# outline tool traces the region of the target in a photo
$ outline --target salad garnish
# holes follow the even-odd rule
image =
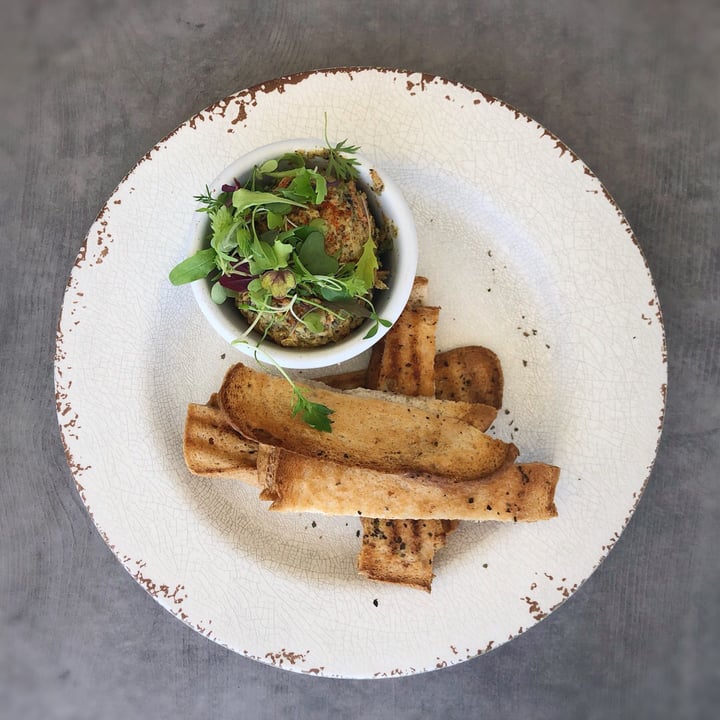
[[[274,327],[290,324],[304,327],[306,333],[320,335],[333,321],[346,322],[350,317],[355,326],[368,317],[372,322],[364,338],[374,337],[380,326],[389,327],[391,323],[378,315],[372,299],[373,290],[385,288],[378,258],[378,235],[364,194],[355,192],[356,207],[368,231],[351,260],[343,256],[341,251],[330,253],[326,250],[327,220],[318,212],[309,212],[357,179],[359,162],[355,156],[360,148],[344,140],[333,145],[327,138],[327,115],[325,121],[325,147],[316,153],[291,152],[268,160],[253,169],[246,181],[224,184],[215,196],[208,187],[194,198],[199,204],[198,210],[209,216],[209,245],[176,265],[168,275],[172,285],[181,285],[205,278],[211,280],[211,299],[220,305],[230,298],[249,321],[248,329],[234,342],[250,344],[247,336],[257,329],[265,342]],[[279,365],[273,362],[294,389],[293,413],[318,430],[331,431],[330,409],[308,400]],[[272,360],[271,353],[262,351]]]

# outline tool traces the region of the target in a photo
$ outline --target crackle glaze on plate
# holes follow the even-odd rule
[[[570,596],[607,555],[631,516],[650,473],[662,425],[666,377],[664,336],[658,300],[646,263],[626,220],[597,178],[565,144],[533,120],[495,98],[441,78],[397,71],[359,68],[311,72],[276,80],[233,95],[200,112],[153,147],[119,185],[91,228],[69,279],[58,329],[55,375],[59,423],[76,486],[98,529],[123,565],[163,606],[201,634],[241,654],[284,669],[333,677],[389,677],[445,667],[487,652],[530,628]],[[441,305],[438,350],[478,343],[497,351],[503,365],[507,392],[493,432],[518,444],[522,459],[551,462],[563,468],[557,492],[558,518],[535,524],[463,523],[437,556],[432,594],[371,582],[357,577],[358,519],[269,513],[255,491],[233,482],[196,479],[184,469],[181,438],[187,402],[205,402],[231,364],[242,359],[206,324],[187,287],[171,287],[167,272],[185,256],[194,209],[193,196],[238,156],[272,141],[320,134],[327,111],[331,139],[349,139],[395,179],[415,214],[420,244],[419,272],[430,279],[429,303]]]

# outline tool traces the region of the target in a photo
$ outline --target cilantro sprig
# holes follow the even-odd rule
[[[309,400],[296,385],[293,386],[294,400],[292,411],[293,416],[300,414],[302,420],[307,424],[317,430],[324,432],[332,432],[332,422],[329,417],[334,411],[323,404],[315,402]]]
[[[258,346],[254,346],[254,357],[258,363],[263,364],[258,355],[261,352],[291,386],[293,394],[291,413],[293,417],[300,415],[301,419],[312,428],[322,432],[332,432],[332,421],[330,417],[335,411],[321,403],[311,401],[289,375],[285,369],[273,358],[272,354]],[[246,339],[241,338],[234,341],[234,344],[250,344]]]

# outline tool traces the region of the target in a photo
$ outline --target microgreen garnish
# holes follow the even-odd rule
[[[325,139],[328,151],[328,174],[340,180],[346,181],[358,177],[358,172],[357,168],[359,161],[355,158],[346,156],[355,154],[361,149],[357,146],[349,145],[347,139],[340,142],[333,146],[328,139],[327,130],[327,114],[325,114],[325,126],[324,131]]]
[[[253,169],[246,181],[222,185],[221,191],[214,196],[207,186],[195,199],[209,220],[208,246],[177,264],[170,272],[169,279],[176,286],[204,278],[211,279],[211,300],[222,305],[229,297],[248,319],[250,327],[237,342],[247,342],[248,334],[258,327],[266,338],[270,329],[283,323],[300,324],[313,335],[320,335],[338,320],[369,318],[372,324],[364,338],[372,338],[381,326],[390,326],[389,322],[379,317],[372,300],[373,289],[385,287],[380,277],[374,223],[365,199],[361,194],[366,222],[360,220],[363,230],[367,226],[367,238],[357,259],[350,263],[325,249],[330,228],[319,209],[327,199],[336,201],[351,189],[358,174],[357,147],[344,140],[333,145],[328,139],[326,114],[325,119],[325,147],[316,154],[296,152],[267,160]],[[318,430],[331,431],[330,408],[309,401],[280,367],[273,361],[293,387],[293,413]]]

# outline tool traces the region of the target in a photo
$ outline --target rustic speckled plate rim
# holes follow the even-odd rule
[[[482,654],[525,631],[562,604],[606,557],[632,515],[649,476],[662,429],[666,386],[666,360],[664,332],[658,299],[642,252],[622,212],[595,176],[561,140],[527,116],[498,99],[446,79],[413,72],[372,68],[342,68],[295,74],[264,83],[219,101],[191,118],[152,148],[120,183],[94,222],[79,254],[68,282],[57,333],[55,372],[57,412],[68,461],[78,491],[102,537],[128,571],[161,604],[195,630],[236,652],[271,665],[295,671],[332,677],[390,677],[445,667]],[[331,577],[338,563],[329,555],[330,567],[307,565],[307,576],[297,577],[275,557],[269,557],[277,578],[251,589],[256,594],[299,585],[301,599],[312,596],[314,577],[321,591],[353,605],[357,597],[357,620],[335,628],[332,637],[324,636],[316,609],[299,607],[283,597],[279,603],[268,597],[258,602],[246,595],[239,609],[248,608],[248,617],[237,619],[238,608],[227,601],[227,591],[195,601],[202,593],[196,575],[205,580],[218,572],[211,557],[197,566],[182,561],[193,552],[190,526],[181,524],[207,508],[217,505],[233,519],[238,511],[243,521],[253,513],[226,509],[238,500],[234,488],[221,497],[216,486],[196,483],[182,474],[182,459],[172,453],[172,434],[161,417],[159,428],[167,431],[168,440],[149,434],[140,438],[133,435],[133,421],[143,424],[146,415],[157,416],[156,404],[176,402],[168,412],[178,424],[178,399],[169,396],[166,388],[157,389],[152,383],[162,382],[162,365],[151,353],[177,347],[171,343],[188,338],[170,322],[167,326],[177,335],[160,348],[152,345],[152,335],[166,320],[168,297],[159,284],[153,286],[163,317],[145,324],[134,338],[135,329],[128,324],[128,336],[141,344],[134,349],[138,356],[119,357],[102,344],[115,342],[97,319],[97,307],[101,284],[132,260],[133,245],[136,241],[123,211],[137,205],[139,183],[159,183],[178,167],[164,166],[164,158],[180,151],[216,154],[212,167],[221,168],[233,151],[231,142],[226,149],[221,139],[248,136],[248,142],[257,142],[255,138],[275,139],[267,128],[258,129],[253,123],[264,119],[291,96],[306,114],[296,122],[309,130],[316,119],[302,102],[306,92],[311,100],[319,91],[327,92],[337,116],[363,108],[351,123],[361,135],[369,116],[377,110],[368,98],[390,97],[397,101],[398,112],[410,103],[433,116],[422,121],[410,116],[399,118],[405,136],[409,136],[420,150],[435,152],[438,138],[448,141],[437,133],[437,113],[447,121],[449,131],[470,123],[471,134],[464,138],[476,149],[524,174],[524,163],[536,163],[541,178],[546,171],[554,182],[562,181],[557,188],[560,199],[566,194],[603,225],[615,250],[621,252],[630,269],[608,265],[596,273],[591,265],[610,262],[603,252],[593,255],[597,248],[582,247],[573,240],[570,248],[584,263],[591,278],[600,283],[607,281],[607,288],[597,288],[597,298],[624,291],[619,285],[635,284],[634,290],[607,313],[608,322],[621,315],[625,324],[612,339],[620,338],[627,348],[641,348],[633,358],[624,353],[610,359],[619,363],[617,377],[608,376],[598,390],[612,390],[617,379],[628,383],[639,366],[647,380],[637,391],[640,398],[623,410],[642,439],[642,447],[627,464],[627,474],[613,490],[620,490],[622,496],[615,504],[602,497],[602,486],[588,492],[581,476],[597,478],[603,468],[591,454],[582,466],[565,468],[558,491],[561,518],[577,510],[579,514],[590,507],[599,533],[589,539],[581,532],[578,553],[567,562],[571,567],[555,567],[541,551],[544,542],[550,550],[559,540],[577,540],[575,527],[549,523],[544,527],[498,528],[491,524],[481,530],[474,528],[458,538],[466,546],[446,549],[451,559],[438,569],[433,594],[421,597],[414,591],[391,587],[380,587],[347,577],[347,558],[339,560],[339,579]],[[475,257],[507,254],[498,261],[485,260],[490,267],[473,266],[489,293],[510,298],[499,303],[500,309],[517,308],[517,337],[501,342],[501,358],[508,361],[508,382],[515,380],[524,392],[546,378],[542,371],[568,362],[548,341],[543,343],[552,361],[544,360],[538,351],[545,331],[562,345],[563,334],[549,328],[578,318],[544,287],[530,300],[514,295],[518,284],[530,288],[534,278],[524,275],[511,283],[495,279],[503,273],[502,260],[510,266],[514,252],[519,252],[521,263],[513,269],[523,272],[528,259],[542,266],[544,256],[524,238],[527,228],[544,220],[531,214],[515,225],[501,217],[492,230],[505,229],[516,245],[506,249],[493,234],[471,242]],[[543,424],[545,418],[534,409],[538,407],[547,413],[548,397],[521,398],[512,396],[505,409],[511,427],[494,428],[500,436],[527,435],[531,441],[524,447],[538,459],[553,461],[552,452],[562,448],[556,436],[561,433]],[[473,600],[480,616],[483,602],[507,604],[508,619],[501,614],[484,626],[481,621],[464,619],[462,634],[449,620],[438,629],[428,630],[422,651],[411,642],[407,633],[418,630],[407,617],[429,617],[443,612],[450,597],[466,598],[481,587],[488,596]],[[126,447],[112,447],[109,453],[98,447],[98,434],[106,430],[107,415],[116,412],[120,422],[107,427],[124,435],[117,441],[130,443],[141,461],[149,461],[145,454],[152,454],[151,463],[171,494],[179,487],[178,494],[158,502],[154,486],[134,486],[122,473],[129,473],[133,460]],[[262,549],[257,547],[248,552],[252,538],[229,536],[225,527],[216,528],[206,514],[199,519],[198,535],[202,540],[222,538],[212,548],[225,563],[232,557],[249,569],[241,578],[245,583],[259,567],[264,571]],[[126,408],[120,403],[99,417],[87,395],[97,390],[94,373],[117,374],[123,391],[131,398],[148,393],[155,405]],[[435,169],[421,165],[412,169],[404,179],[427,231],[425,237],[427,255],[435,262],[434,247],[429,245],[430,227],[435,220],[445,229],[467,230],[455,225],[454,204],[446,217],[438,207],[438,217],[428,215],[428,205],[423,203],[423,179]],[[365,153],[383,156],[376,161],[391,171],[404,169],[403,162],[413,162],[407,146],[401,144],[391,127],[386,140],[385,133],[363,138],[369,145],[363,147]],[[529,538],[527,566],[516,571],[523,571],[524,591],[513,588],[514,575],[490,575],[494,559],[507,560],[502,548],[517,545],[517,537]],[[492,202],[486,205],[488,188],[476,167],[463,167],[464,157],[457,156],[453,178],[459,178],[453,188],[459,195],[470,193],[481,209],[499,210]],[[439,340],[449,346],[464,338],[466,329],[449,310],[448,331]],[[231,359],[223,356],[207,362],[209,376],[200,392],[208,389]],[[568,212],[561,201],[534,198],[535,186],[529,187],[528,206],[536,202],[539,209]],[[439,287],[441,278],[433,275],[431,264],[426,269],[440,305],[453,300],[451,288]],[[499,183],[498,197],[517,192],[515,179],[508,182],[503,164],[494,180]],[[165,264],[181,255],[185,240],[173,238],[161,254]],[[169,374],[178,382],[195,368],[184,366],[185,358],[171,358]],[[621,429],[601,439],[591,449],[613,448],[625,441]],[[585,422],[579,417],[564,418],[562,413],[552,419],[571,437],[576,430],[572,423]],[[554,316],[553,322],[543,328],[542,306],[545,302],[568,315]],[[474,317],[479,329],[472,331],[470,340],[493,344],[481,326],[483,318]],[[593,353],[603,354],[603,347],[590,347],[594,338],[589,336],[588,355],[581,360],[590,366],[594,363]],[[297,624],[304,625],[304,643],[295,637],[284,643],[282,633],[293,634]],[[576,230],[581,238],[594,236],[579,217]],[[528,385],[521,373],[536,366],[541,368]],[[525,609],[525,620],[506,631],[518,615],[518,603]],[[306,560],[299,552],[308,548],[300,542],[293,558],[301,566]],[[368,619],[370,599],[375,612],[385,612],[381,620]],[[187,333],[202,333],[202,323],[196,317]],[[530,155],[521,159],[514,154],[516,142]],[[152,380],[142,374],[147,366],[160,371]],[[178,232],[191,217],[181,216],[174,227]],[[536,433],[522,424],[533,422],[544,430]],[[474,216],[467,227],[486,229]],[[623,417],[619,408],[613,408],[610,414],[615,421]],[[158,201],[152,198],[145,210],[157,211]],[[184,402],[204,400],[201,395],[184,396]],[[587,409],[602,413],[601,404],[590,403]],[[190,312],[191,304],[186,297],[178,304]],[[280,530],[297,530],[297,522],[289,521],[288,529],[281,525]],[[460,138],[449,138],[449,154]],[[395,139],[403,152],[387,146]],[[281,133],[284,124],[279,120],[273,130]],[[568,394],[567,411],[576,399]],[[104,362],[113,365],[110,372],[102,370]],[[175,524],[179,530],[177,535],[166,527]],[[209,357],[217,349],[208,341]],[[575,293],[579,283],[567,281]],[[141,298],[145,289],[138,285],[137,296]],[[564,260],[558,255],[554,262],[561,266]],[[485,551],[491,563],[481,562]],[[512,598],[503,597],[505,592],[515,592]],[[312,546],[318,539],[314,536],[307,541]],[[328,527],[329,534],[343,532]],[[280,616],[290,603],[286,618]],[[583,554],[583,539],[589,546]],[[184,210],[191,202],[179,203]],[[183,388],[193,384],[185,379]],[[534,309],[538,317],[528,317]],[[128,529],[139,518],[143,521]],[[366,636],[365,645],[357,641]],[[153,313],[141,307],[139,312]],[[487,130],[492,137],[482,137]],[[552,280],[552,266],[547,275]],[[597,368],[607,370],[607,363]],[[617,463],[609,469],[618,471]],[[226,617],[232,609],[234,618]],[[399,649],[403,642],[409,649]],[[158,171],[146,169],[154,165]],[[534,328],[530,320],[538,320]]]

